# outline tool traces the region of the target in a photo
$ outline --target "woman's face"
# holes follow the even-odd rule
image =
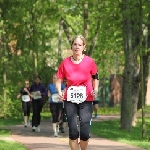
[[[83,50],[84,52],[85,46],[83,42],[82,39],[78,38],[76,38],[73,43],[72,45],[72,49],[73,53],[77,55],[82,54]]]
[[[35,82],[37,85],[41,82],[39,78],[35,78]]]
[[[57,76],[55,75],[53,75],[53,83],[55,83],[57,79]]]
[[[26,86],[24,87],[29,87],[29,81],[25,81],[24,85]]]

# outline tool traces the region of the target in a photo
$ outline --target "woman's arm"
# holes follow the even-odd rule
[[[56,82],[56,89],[58,93],[60,100],[63,100],[64,98],[62,90],[61,92],[61,87],[62,79],[58,78]]]
[[[92,81],[93,89],[98,91],[99,81],[98,79],[92,79]]]
[[[51,93],[49,89],[48,91],[48,97],[52,96],[51,95]]]
[[[21,97],[21,93],[20,92],[17,96],[17,100],[18,99]]]
[[[33,98],[33,97],[32,93],[31,95],[28,89],[26,88],[24,88],[24,91],[27,92],[30,97]]]
[[[92,92],[93,97],[96,98],[97,96],[98,91],[99,81],[98,79],[94,79],[92,78],[93,91]]]

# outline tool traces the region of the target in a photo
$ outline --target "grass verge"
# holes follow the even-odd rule
[[[2,140],[0,140],[0,149],[3,150],[14,150],[12,149],[17,150],[27,150],[27,148],[23,145],[19,143],[15,142],[6,141]]]
[[[99,137],[100,137],[116,141],[124,143],[135,146],[147,149],[148,150],[150,150],[150,144],[148,135],[145,139],[142,139],[142,135],[141,118],[138,118],[138,123],[136,127],[133,127],[131,132],[125,131],[127,130],[122,130],[118,127],[120,127],[120,121],[119,119],[110,121],[97,122],[93,122],[91,128],[91,132],[95,135]],[[150,127],[150,118],[147,117],[146,119],[147,125],[148,126]]]
[[[27,150],[25,146],[17,142],[4,140],[1,140],[1,138],[5,137],[9,137],[11,134],[10,130],[4,129],[0,129],[0,150],[12,150],[10,149],[19,150]],[[0,119],[0,127],[4,126],[8,126],[13,125],[23,124],[23,117],[13,118],[8,117],[7,119],[1,118]],[[41,115],[42,120],[45,119],[49,119],[51,117],[50,112],[42,112]],[[32,112],[31,115],[32,117]]]
[[[10,130],[6,129],[0,129],[0,146],[0,150],[13,150],[11,149],[18,150],[27,150],[27,148],[22,144],[17,142],[6,140],[2,140],[1,138],[6,137],[10,137],[11,133]],[[10,117],[6,118],[8,119],[0,118],[0,127],[5,126],[15,125],[19,124],[23,124],[23,119],[21,118],[8,118]]]

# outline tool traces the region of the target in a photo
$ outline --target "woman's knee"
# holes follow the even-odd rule
[[[69,137],[71,140],[75,140],[79,138],[79,131],[70,131],[69,133]]]
[[[80,128],[80,138],[81,140],[86,141],[90,138],[90,120],[89,119],[87,120],[82,119],[84,120],[82,120],[81,118],[81,122],[79,123],[81,123]]]
[[[90,138],[90,134],[85,132],[81,132],[83,133],[80,133],[80,140],[85,141],[86,141]]]

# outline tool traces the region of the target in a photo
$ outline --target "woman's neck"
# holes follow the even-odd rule
[[[83,54],[79,55],[73,55],[72,57],[74,61],[79,61],[83,59]]]

